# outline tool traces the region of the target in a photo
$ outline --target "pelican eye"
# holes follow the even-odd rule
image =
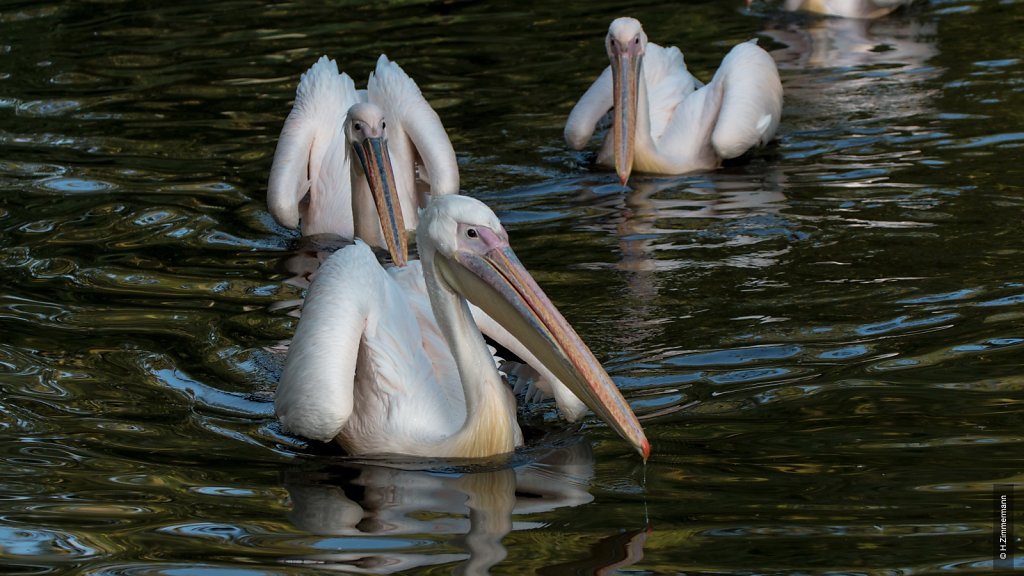
[[[634,41],[635,44],[639,45],[640,43],[640,38],[637,36]]]
[[[386,122],[384,121],[383,120],[381,125],[382,129],[386,129]]]
[[[361,131],[361,124],[357,122],[353,124],[354,129],[357,131]]]
[[[475,228],[468,228],[466,232],[467,237],[472,238],[477,238],[479,234],[478,233]]]

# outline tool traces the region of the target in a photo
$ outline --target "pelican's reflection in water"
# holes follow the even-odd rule
[[[790,116],[790,125],[794,125],[792,113],[801,111],[838,123],[877,123],[878,118],[906,119],[931,112],[932,100],[938,93],[933,89],[925,89],[943,70],[929,65],[929,61],[938,54],[936,23],[912,15],[902,14],[876,20],[853,19],[784,14],[767,20],[763,34],[785,46],[771,52],[784,76],[785,97],[789,104],[783,117]]]
[[[639,529],[626,531],[604,538],[591,547],[591,558],[551,566],[540,569],[537,573],[543,576],[560,576],[568,574],[585,574],[599,576],[616,574],[619,569],[633,565],[643,558],[643,548],[649,534],[653,531],[651,525]]]
[[[782,193],[784,174],[768,169],[755,179],[751,175],[720,172],[710,175],[671,178],[653,177],[638,177],[630,181],[630,187],[621,199],[621,217],[614,220],[615,233],[620,239],[621,260],[615,266],[622,271],[651,272],[671,270],[684,266],[684,260],[675,257],[684,246],[685,237],[675,235],[700,231],[708,220],[732,219],[737,220],[759,215],[778,213],[785,206],[786,196]],[[647,295],[642,289],[637,296]]]
[[[767,165],[754,176],[744,167],[732,167],[715,173],[676,177],[633,176],[628,189],[607,185],[607,178],[583,176],[574,183],[577,203],[599,213],[599,217],[581,219],[578,229],[602,234],[615,239],[619,253],[614,261],[586,264],[585,267],[615,269],[624,283],[624,290],[618,304],[620,321],[627,329],[613,331],[606,336],[615,341],[613,349],[626,350],[644,347],[643,342],[659,334],[662,325],[669,321],[665,314],[665,308],[680,309],[660,298],[678,299],[677,270],[692,275],[710,274],[712,270],[726,268],[763,268],[773,265],[789,248],[789,240],[800,235],[796,225],[782,215],[789,203],[784,193],[786,176],[781,170]]]
[[[454,574],[486,574],[507,556],[502,540],[510,531],[542,528],[541,523],[515,519],[519,516],[548,512],[559,508],[579,506],[594,500],[589,490],[595,466],[589,445],[581,439],[569,445],[548,449],[541,457],[520,466],[481,471],[441,472],[344,461],[287,470],[284,481],[293,507],[288,519],[297,527],[312,534],[355,537],[387,536],[383,549],[346,548],[297,559],[321,565],[324,569],[377,574],[401,573],[417,567],[457,562]],[[422,549],[423,540],[437,541],[445,535],[452,537],[442,543],[464,549],[463,553],[434,553]],[[397,549],[401,536],[421,537],[408,550]],[[633,550],[632,554],[612,558],[610,562],[637,561],[642,550]]]

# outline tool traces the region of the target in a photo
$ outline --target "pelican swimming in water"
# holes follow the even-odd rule
[[[375,247],[388,247],[397,263],[403,263],[407,250],[406,230],[415,230],[419,210],[425,203],[427,196],[418,189],[417,175],[428,183],[430,195],[457,194],[459,187],[459,174],[455,154],[440,119],[422,95],[416,83],[395,63],[381,54],[364,90],[357,91],[351,77],[339,71],[335,61],[323,56],[301,76],[293,107],[283,126],[270,173],[267,198],[269,210],[277,222],[289,228],[301,227],[303,236],[329,232],[347,238],[359,237]],[[399,230],[381,229],[375,211],[394,207],[372,205],[367,187],[372,178],[381,178],[381,185],[395,189],[403,211],[389,219]]]
[[[775,62],[754,40],[738,44],[725,57],[711,81],[705,86],[687,70],[682,54],[676,46],[667,48],[649,42],[639,21],[626,17],[613,20],[604,43],[611,63],[583,95],[570,113],[564,133],[567,144],[578,151],[588,143],[598,123],[609,110],[613,110],[613,125],[598,154],[598,163],[614,167],[624,186],[632,170],[657,174],[680,174],[718,168],[722,160],[737,157],[754,147],[765,144],[774,137],[781,116],[782,88]]]
[[[872,19],[885,16],[897,9],[911,4],[916,0],[785,0],[785,10],[794,11],[804,11],[833,16],[862,19]]]
[[[298,327],[291,344],[275,399],[276,412],[285,429],[300,436],[323,441],[336,440],[352,454],[399,454],[429,457],[485,457],[509,453],[522,443],[522,434],[516,419],[515,399],[501,377],[467,304],[467,298],[502,324],[589,407],[647,459],[651,448],[635,415],[598,361],[520,263],[497,216],[481,202],[461,195],[433,197],[422,212],[417,234],[422,274],[403,274],[410,266],[384,269],[365,243],[358,241],[328,257],[309,290]],[[429,298],[429,311],[409,295],[408,282],[423,282]]]

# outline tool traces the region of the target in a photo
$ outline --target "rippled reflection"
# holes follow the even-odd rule
[[[594,459],[587,444],[577,441],[566,447],[548,450],[538,458],[522,466],[487,471],[452,473],[404,469],[381,465],[347,463],[342,465],[314,463],[286,471],[284,480],[293,508],[288,518],[303,531],[334,537],[316,542],[317,553],[302,559],[325,568],[365,573],[402,573],[413,568],[439,564],[455,564],[454,574],[487,574],[508,556],[502,541],[512,531],[536,530],[544,525],[521,518],[560,509],[585,505],[594,500],[588,489],[594,473]],[[420,538],[441,539],[463,552],[444,554],[422,552]],[[642,559],[642,545],[615,566],[622,567]],[[612,569],[611,565],[592,568]]]

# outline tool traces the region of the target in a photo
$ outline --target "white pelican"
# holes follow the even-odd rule
[[[406,249],[404,232],[391,239],[392,232],[380,229],[376,215],[361,219],[367,228],[357,230],[353,212],[376,213],[377,207],[370,205],[367,178],[382,178],[382,185],[395,188],[404,212],[393,220],[402,228],[413,230],[426,197],[417,190],[417,173],[429,183],[430,195],[457,194],[459,186],[459,174],[454,151],[438,116],[423,97],[416,83],[395,63],[381,55],[364,91],[357,91],[351,78],[338,70],[337,62],[323,56],[301,76],[293,107],[283,126],[271,169],[268,187],[268,207],[275,220],[289,228],[301,226],[303,235],[333,233],[348,238],[359,237],[373,246],[382,247],[394,242],[398,248],[391,253],[404,260]],[[360,162],[351,161],[354,154]]]
[[[428,104],[413,81],[398,66],[382,55],[363,95],[358,94],[350,77],[338,71],[336,62],[323,56],[302,76],[297,89],[295,103],[283,127],[272,166],[268,191],[268,208],[277,221],[292,228],[301,222],[303,236],[327,233],[349,238],[359,237],[372,246],[388,249],[394,262],[400,266],[407,262],[407,240],[403,230],[415,230],[419,210],[430,196],[457,194],[460,177],[454,151],[437,114]],[[474,317],[483,333],[537,370],[540,376],[532,385],[533,396],[553,397],[562,414],[569,420],[580,418],[587,408],[506,329],[476,306],[471,306]],[[410,277],[402,282],[408,289],[407,298],[419,300],[417,308],[427,311],[424,321],[433,322],[419,264],[393,274]],[[315,258],[299,256],[305,272],[298,283],[304,286],[320,264],[321,253]],[[417,173],[429,180],[429,190],[422,194],[417,188]]]
[[[862,19],[870,19],[882,17],[901,7],[911,5],[916,0],[785,0],[785,9],[791,11],[804,11],[833,16]]]
[[[612,108],[613,125],[598,155],[598,163],[614,167],[624,186],[632,170],[658,174],[680,174],[717,168],[722,160],[739,156],[751,148],[768,142],[774,135],[781,117],[782,89],[775,61],[753,40],[739,44],[728,53],[711,81],[705,86],[688,72],[681,52],[675,47],[664,48],[648,41],[639,21],[632,18],[618,18],[610,24],[605,44],[611,63],[578,101],[569,116],[564,133],[569,147],[580,150],[587,144],[601,118]]]
[[[494,213],[479,201],[462,195],[434,196],[422,212],[417,238],[421,260],[404,267],[382,268],[367,245],[359,241],[327,258],[311,286],[287,357],[275,401],[276,412],[285,429],[300,436],[323,441],[335,439],[352,454],[398,454],[435,457],[486,457],[510,452],[523,442],[512,395],[503,381],[467,305],[466,297],[502,324],[588,406],[647,458],[651,448],[635,415],[598,361],[521,265],[507,242],[507,235]],[[401,283],[424,281],[431,309],[426,311]],[[422,275],[401,272],[421,263]]]

